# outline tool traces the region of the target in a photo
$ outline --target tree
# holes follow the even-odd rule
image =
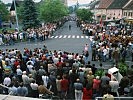
[[[22,19],[23,29],[34,28],[39,26],[38,13],[36,9],[35,4],[33,1],[34,0],[24,0],[23,7],[24,8],[20,10],[22,10]]]
[[[68,14],[68,12],[69,12],[67,7],[59,0],[47,0],[43,1],[43,3],[40,8],[40,18],[46,22],[51,22],[56,21],[62,18]]]
[[[19,21],[22,21],[23,17],[23,13],[22,13],[24,10],[23,4],[20,4],[17,8],[17,13]]]
[[[0,20],[4,21],[8,21],[9,17],[9,12],[5,4],[1,1],[0,2]]]
[[[93,20],[92,16],[93,18],[93,14],[90,10],[86,9],[78,9],[76,12],[78,18],[84,21],[91,22]]]

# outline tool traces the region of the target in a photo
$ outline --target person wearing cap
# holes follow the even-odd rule
[[[83,92],[83,84],[81,83],[79,77],[74,84],[75,92],[75,100],[82,100]]]

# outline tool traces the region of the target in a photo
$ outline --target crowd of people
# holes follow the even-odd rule
[[[111,97],[118,96],[118,89],[119,91],[119,95],[122,96],[132,96],[133,90],[133,86],[129,84],[130,79],[126,76],[122,78],[120,84],[116,78],[111,79],[111,78],[110,74],[106,73],[105,74],[105,75],[101,77],[99,76],[95,76],[96,71],[100,69],[103,69],[103,65],[101,64],[97,67],[88,60],[86,62],[86,52],[88,51],[84,51],[84,54],[72,53],[59,50],[59,51],[54,50],[54,51],[47,50],[47,48],[45,44],[44,47],[40,48],[36,48],[33,50],[27,49],[29,48],[24,48],[24,53],[21,52],[17,49],[11,49],[13,50],[6,49],[5,51],[1,50],[0,51],[0,84],[1,82],[0,93],[3,94],[8,94],[16,96],[25,96],[30,97],[39,98],[39,95],[46,94],[52,94],[56,95],[62,99],[89,100],[93,99],[98,96],[102,96],[106,97],[111,96]]]
[[[18,29],[16,29],[13,31],[9,31],[5,29],[4,28],[1,34],[0,32],[0,45],[13,45],[17,42],[27,41],[32,42],[30,41],[34,42],[32,41],[36,42],[39,41],[44,41],[50,37],[52,35],[53,35],[54,32],[58,29],[68,20],[67,17],[59,21],[54,23],[50,23],[42,24],[42,26],[38,28],[30,28],[26,30],[22,30],[18,31]]]
[[[129,31],[127,30],[123,27],[120,28],[116,26],[104,27],[106,26],[101,27],[97,25],[91,24],[86,24],[88,23],[78,21],[77,24],[78,28],[79,26],[83,33],[83,34],[90,35],[88,36],[93,36],[91,47],[92,47],[92,61],[96,61],[97,60],[105,62],[105,61],[109,60],[115,62],[113,63],[117,63],[122,59],[131,58],[127,60],[129,60],[133,61],[133,31]]]
[[[132,54],[132,62],[133,60],[133,54],[132,41],[128,41],[128,43],[124,44],[119,41],[114,42],[110,41],[112,35],[116,35],[116,30],[110,29],[109,34],[107,29],[103,29],[99,32],[96,26],[77,22],[77,26],[84,30],[82,34],[88,34],[94,36],[91,44],[92,56],[92,61],[96,61],[96,60],[101,62],[98,67],[89,60],[89,51],[90,45],[86,44],[83,51],[83,54],[68,52],[59,50],[59,51],[56,50],[52,51],[48,50],[46,44],[42,47],[32,50],[28,48],[24,48],[23,52],[17,49],[12,49],[0,50],[0,94],[9,94],[15,96],[29,97],[38,98],[40,97],[45,98],[45,94],[53,94],[57,96],[61,99],[89,100],[95,99],[97,97],[103,97],[104,99],[109,98],[120,97],[133,97],[133,84],[131,80],[128,76],[123,76],[120,82],[114,77],[114,78],[108,73],[106,73],[102,76],[95,75],[98,70],[104,70],[104,66],[101,61],[105,62],[109,59],[110,61],[114,61],[114,64],[118,65],[117,64],[121,58],[125,60],[128,55]],[[31,35],[26,36],[19,33],[13,34],[13,37],[19,38],[21,40],[26,37],[29,41],[39,39],[43,41],[44,37],[46,36],[52,32],[50,31],[56,30],[57,25],[48,25],[43,27],[39,29],[28,29],[27,32]],[[41,32],[48,33],[43,36],[39,35],[33,35],[36,33],[40,33]],[[132,32],[128,35],[132,36]],[[12,43],[12,39],[10,37],[11,42],[8,43]],[[47,29],[51,29],[48,32]],[[89,31],[85,31],[85,29]],[[83,27],[88,26],[85,28]],[[133,67],[132,64],[131,68]]]

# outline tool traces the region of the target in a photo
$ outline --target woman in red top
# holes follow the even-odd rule
[[[83,100],[92,100],[93,93],[92,92],[92,88],[88,83],[85,88],[83,90]]]

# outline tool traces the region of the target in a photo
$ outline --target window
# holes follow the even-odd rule
[[[127,12],[124,12],[124,16],[127,16]]]

